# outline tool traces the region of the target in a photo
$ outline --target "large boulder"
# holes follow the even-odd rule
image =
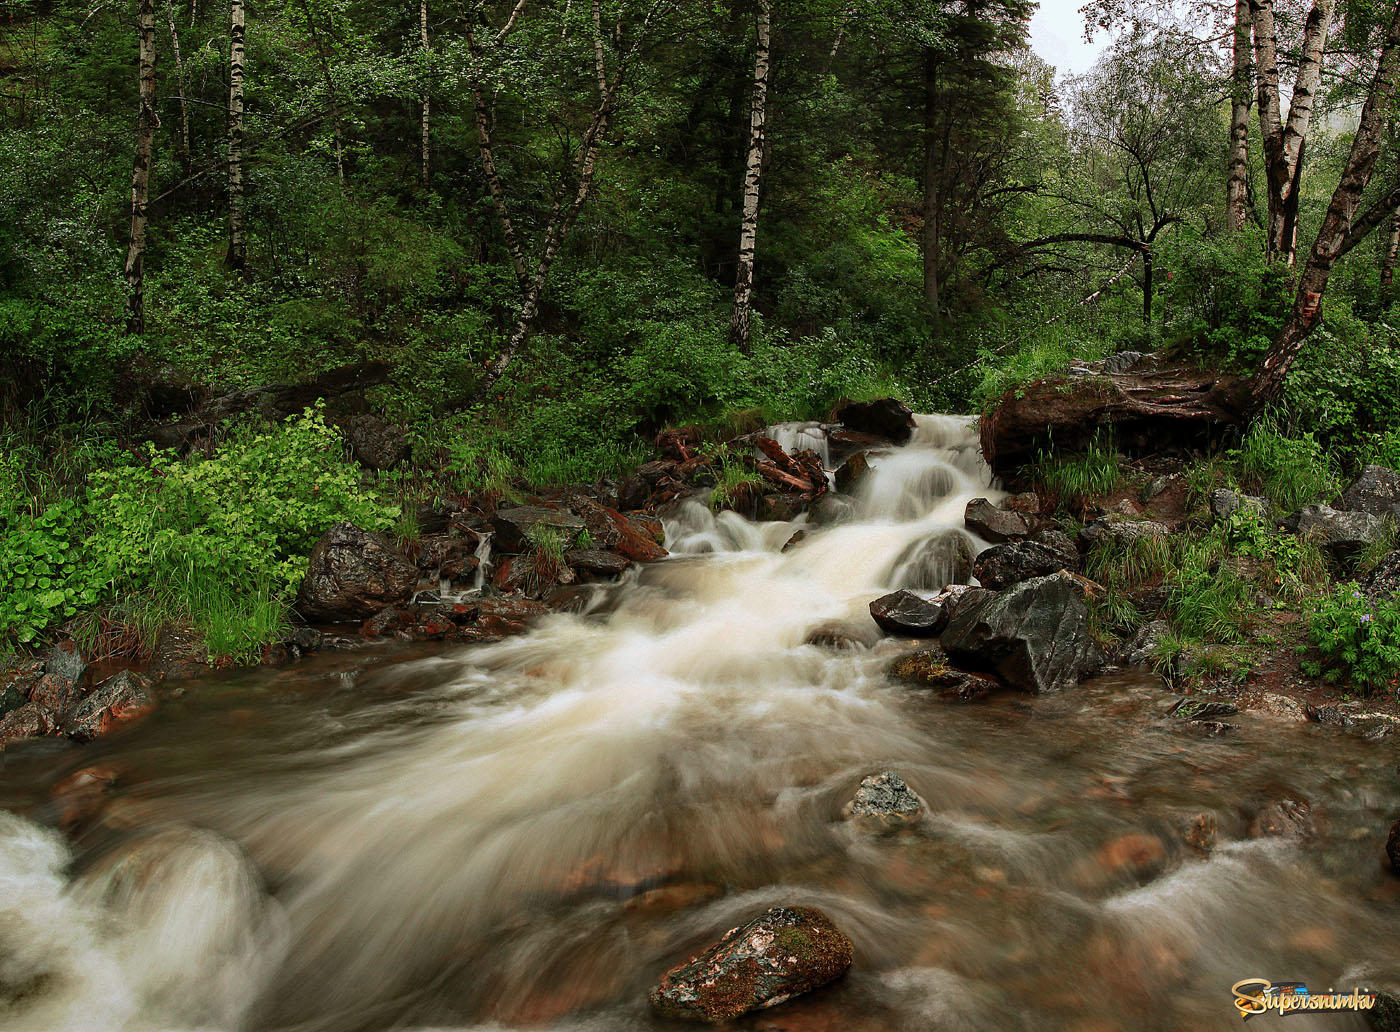
[[[545,506],[519,506],[497,509],[490,520],[494,533],[492,542],[493,550],[499,553],[519,554],[530,548],[534,537],[545,531],[556,533],[563,537],[565,545],[570,545],[585,527],[584,520],[570,512]]]
[[[1338,510],[1326,505],[1309,505],[1286,518],[1282,523],[1287,530],[1315,540],[1337,561],[1346,563],[1356,558],[1359,553],[1382,540],[1385,533],[1385,521],[1380,517],[1367,512]]]
[[[965,531],[953,528],[944,528],[912,544],[896,560],[887,579],[892,585],[901,588],[936,591],[953,584],[965,584],[970,580],[977,551],[972,540]]]
[[[988,542],[995,543],[1003,542],[1027,536],[1031,530],[1028,520],[1019,512],[995,506],[987,498],[974,498],[966,505],[964,522],[967,528]]]
[[[63,722],[63,730],[78,741],[89,741],[106,734],[119,727],[137,722],[154,710],[156,702],[149,680],[131,671],[121,671],[99,684],[76,705]]]
[[[1078,570],[1080,563],[1079,554],[1067,537],[1059,533],[1049,532],[1036,538],[994,545],[980,553],[973,565],[972,572],[984,588],[999,590],[1032,578],[1041,577],[1063,570]]]
[[[344,426],[343,431],[357,460],[366,467],[373,470],[389,470],[407,460],[411,453],[411,444],[403,430],[373,414],[363,414],[352,417]]]
[[[669,553],[655,538],[652,527],[584,496],[571,500],[572,511],[581,520],[591,539],[593,548],[615,551],[629,560],[645,563],[665,558]]]
[[[1011,686],[1034,693],[1070,688],[1102,666],[1102,655],[1089,635],[1087,609],[1070,575],[1055,574],[1026,580],[979,602],[953,619],[942,634],[941,643],[952,660],[977,668],[991,669]]]
[[[836,471],[834,477],[836,490],[845,493],[852,493],[863,479],[871,472],[871,467],[865,452],[855,452]]]
[[[865,402],[850,402],[839,407],[835,413],[836,419],[849,429],[878,435],[898,444],[908,443],[916,426],[912,411],[902,402],[889,397]]]
[[[666,972],[648,996],[654,1009],[663,1017],[719,1024],[729,1022],[747,1013],[779,1004],[840,978],[850,967],[855,953],[849,939],[818,909],[799,907],[775,907],[759,917],[726,933],[723,938],[698,956]]]
[[[1165,524],[1149,519],[1103,517],[1089,524],[1080,531],[1080,540],[1088,547],[1100,547],[1107,546],[1126,547],[1142,540],[1166,540],[1170,532]]]
[[[347,522],[332,525],[315,545],[309,558],[307,571],[294,606],[303,619],[310,621],[338,621],[361,620],[388,606],[407,600],[418,583],[419,571],[381,535],[361,529]]]
[[[1367,465],[1343,492],[1337,508],[1344,510],[1365,512],[1374,516],[1400,517],[1400,472],[1380,465]]]
[[[1400,593],[1400,550],[1387,553],[1361,582],[1362,590],[1372,602],[1379,602],[1393,597]]]

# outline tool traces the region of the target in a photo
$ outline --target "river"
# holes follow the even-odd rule
[[[1007,693],[970,707],[937,702],[883,676],[899,642],[834,651],[803,643],[814,627],[847,620],[869,630],[868,601],[896,585],[937,582],[969,497],[998,497],[965,419],[923,415],[912,444],[875,459],[846,520],[782,552],[799,522],[758,524],[686,503],[666,523],[672,556],[597,592],[585,613],[551,615],[530,633],[489,647],[399,647],[323,654],[284,670],[260,669],[203,677],[136,730],[77,750],[50,744],[11,751],[0,777],[0,1025],[19,1032],[359,1032],[386,1030],[620,1032],[682,1028],[651,1016],[645,994],[662,972],[775,903],[817,905],[855,942],[856,964],[840,983],[738,1024],[774,1032],[1237,1029],[1230,986],[1248,977],[1307,982],[1314,990],[1400,982],[1400,882],[1380,869],[1380,843],[1400,807],[1394,751],[1317,725],[1289,725],[1243,713],[1234,736],[1195,738],[1163,714],[1171,698],[1150,674],[1116,674],[1051,697]],[[894,769],[928,802],[929,816],[915,830],[880,837],[842,821],[841,811],[863,776]],[[1310,799],[1318,833],[1308,840],[1248,838],[1249,814],[1283,793]],[[71,798],[53,787],[88,766],[119,772],[98,816],[69,837],[56,829]],[[1293,1032],[1365,1028],[1356,1016],[1290,1016]],[[1208,850],[1188,844],[1184,829],[1217,825],[1218,841]]]

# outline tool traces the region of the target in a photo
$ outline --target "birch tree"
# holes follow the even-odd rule
[[[748,139],[748,149],[743,186],[742,212],[732,313],[729,333],[731,341],[741,352],[748,352],[750,345],[753,280],[760,197],[766,137],[767,100],[770,69],[771,25],[771,0],[757,0],[755,19],[755,53]]]
[[[1400,205],[1400,179],[1393,180],[1364,207],[1362,203],[1374,171],[1386,127],[1394,119],[1400,58],[1400,0],[1392,0],[1393,6],[1348,157],[1306,261],[1288,317],[1276,335],[1251,386],[1251,410],[1257,411],[1279,397],[1290,367],[1321,318],[1323,299],[1334,264],[1390,217]]]
[[[1231,114],[1229,155],[1227,166],[1226,211],[1227,224],[1232,231],[1244,229],[1247,215],[1249,121],[1251,112],[1254,81],[1254,65],[1252,53],[1253,17],[1249,0],[1236,0],[1232,40]]]
[[[426,190],[430,185],[430,147],[431,143],[430,124],[430,92],[431,84],[430,59],[431,55],[428,26],[428,0],[420,0],[419,9],[419,20],[421,51],[421,72],[423,80],[421,91],[420,149],[421,179],[422,185]]]
[[[243,270],[246,260],[243,175],[244,92],[245,62],[245,15],[244,0],[230,0],[230,39],[229,94],[227,122],[228,212],[229,241],[227,255],[227,264],[231,269]]]
[[[154,0],[138,0],[138,106],[135,153],[132,170],[128,245],[124,268],[126,295],[126,331],[132,334],[143,334],[145,326],[144,303],[144,268],[147,229],[150,169],[157,118],[155,109],[156,95],[156,37]]]

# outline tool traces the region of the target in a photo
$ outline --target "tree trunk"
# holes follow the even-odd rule
[[[322,38],[316,26],[315,18],[309,0],[303,0],[303,9],[307,19],[308,29],[314,47],[318,55],[323,77],[323,83],[332,117],[333,144],[338,180],[343,186],[344,176],[343,140],[339,99],[332,75],[330,63]]]
[[[1395,206],[1398,187],[1359,217],[1355,214],[1372,175],[1395,92],[1397,69],[1400,65],[1400,2],[1396,2],[1375,72],[1347,160],[1302,273],[1289,317],[1273,342],[1251,387],[1251,407],[1255,412],[1279,396],[1290,367],[1320,319],[1322,300],[1334,263],[1380,223]]]
[[[175,16],[174,0],[167,0],[167,14],[173,55],[176,67],[177,85],[179,92],[180,121],[178,139],[177,157],[184,172],[188,175],[190,168],[190,130],[187,99],[185,95],[186,81]]]
[[[751,332],[751,310],[759,199],[764,155],[767,93],[770,65],[771,17],[771,0],[757,0],[756,23],[756,41],[748,152],[744,181],[742,214],[730,332],[731,341],[742,353],[749,351]]]
[[[154,134],[157,121],[155,109],[156,91],[156,49],[154,0],[140,0],[138,11],[138,115],[136,133],[136,149],[133,166],[128,247],[124,268],[126,295],[126,327],[128,334],[144,333],[144,262],[146,243],[149,180]]]
[[[939,214],[940,204],[940,166],[936,126],[938,111],[938,68],[936,56],[932,48],[926,48],[924,58],[924,172],[922,249],[923,253],[923,298],[937,330],[940,302],[939,260],[940,238]]]
[[[1392,287],[1395,268],[1400,255],[1400,209],[1389,218],[1388,236],[1380,273],[1380,290],[1382,300],[1388,304],[1392,295]]]
[[[421,176],[423,188],[427,189],[430,184],[430,80],[428,63],[429,56],[428,11],[427,0],[420,0],[419,18],[423,65],[422,72],[424,79],[421,97]]]
[[[1251,0],[1257,70],[1261,134],[1264,148],[1269,214],[1267,252],[1270,259],[1292,262],[1296,251],[1297,218],[1303,151],[1322,71],[1323,47],[1334,13],[1334,0],[1317,0],[1306,19],[1296,78],[1286,123],[1282,120],[1276,31],[1272,0]]]
[[[1152,315],[1153,287],[1153,254],[1150,248],[1143,251],[1143,320],[1145,326],[1150,326]]]
[[[227,143],[228,155],[228,206],[229,240],[227,264],[230,269],[243,270],[246,260],[242,148],[243,142],[245,55],[245,15],[244,0],[230,0],[230,51]]]
[[[1236,0],[1234,34],[1230,147],[1227,171],[1227,224],[1231,231],[1242,230],[1246,220],[1248,155],[1248,130],[1253,84],[1253,63],[1251,49],[1252,19],[1249,0]]]

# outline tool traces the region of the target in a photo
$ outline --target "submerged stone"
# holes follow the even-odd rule
[[[883,771],[862,780],[853,798],[843,810],[844,817],[865,824],[882,826],[893,830],[914,825],[920,820],[926,810],[923,800],[913,792],[899,775],[891,771]]]
[[[750,1012],[779,1004],[840,978],[852,964],[854,951],[851,942],[820,910],[799,906],[774,908],[746,924],[730,930],[725,936],[698,956],[667,971],[648,995],[652,1006],[663,1017],[720,1024]]]

